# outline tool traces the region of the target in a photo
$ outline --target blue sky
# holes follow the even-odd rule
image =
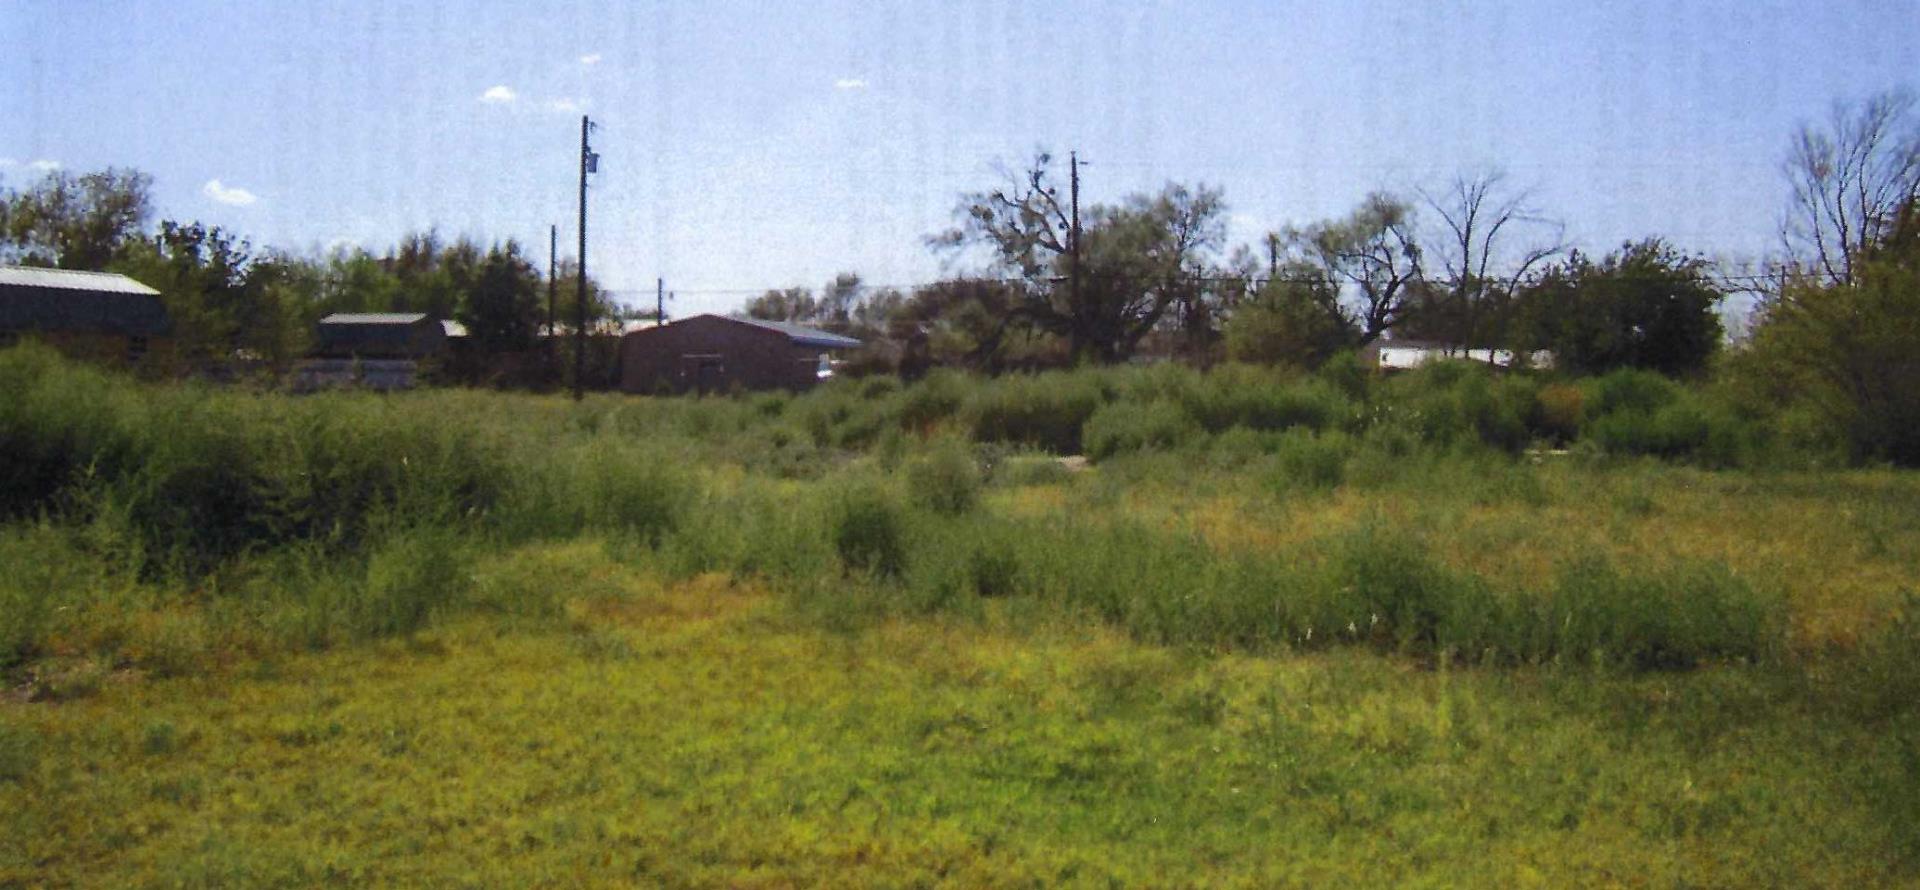
[[[571,253],[579,114],[593,114],[603,166],[592,191],[589,268],[628,299],[649,304],[656,275],[680,293],[675,314],[729,309],[766,287],[821,284],[843,269],[880,284],[926,282],[943,270],[921,239],[948,224],[959,192],[995,184],[994,162],[1017,164],[1039,145],[1089,158],[1082,197],[1091,204],[1178,180],[1224,187],[1238,240],[1345,212],[1371,190],[1437,185],[1456,171],[1501,166],[1589,249],[1656,234],[1710,255],[1748,260],[1772,249],[1785,188],[1778,169],[1794,124],[1824,115],[1831,102],[1912,83],[1920,3],[1841,0],[1830,3],[1736,2],[972,3],[256,2],[0,0],[0,181],[19,187],[52,162],[73,170],[130,165],[154,174],[161,213],[228,226],[260,243],[311,251],[346,242],[378,250],[411,229],[519,240],[544,259],[547,224],[560,223],[563,254]]]

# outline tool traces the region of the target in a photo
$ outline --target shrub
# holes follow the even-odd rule
[[[1217,372],[1208,378],[1207,386],[1196,388],[1185,395],[1183,403],[1189,413],[1207,431],[1216,433],[1236,427],[1273,432],[1301,426],[1316,430],[1327,429],[1335,423],[1345,410],[1345,397],[1330,385],[1313,381],[1287,384],[1270,375],[1261,380],[1246,372]]]
[[[1621,369],[1585,381],[1587,413],[1589,417],[1597,417],[1621,411],[1632,411],[1650,414],[1665,406],[1677,397],[1679,389],[1671,380],[1655,372],[1635,369]]]
[[[923,456],[909,464],[907,471],[909,490],[917,502],[938,513],[957,514],[971,510],[977,501],[981,484],[980,471],[966,445],[955,440],[944,440],[937,443]]]
[[[435,613],[457,602],[470,586],[471,578],[466,566],[466,558],[453,531],[440,527],[403,528],[386,536],[368,559],[364,582],[359,591],[350,618],[353,629],[362,635],[375,637],[411,633],[425,626]]]
[[[977,388],[963,409],[975,440],[1028,446],[1061,454],[1078,454],[1082,446],[1082,427],[1103,400],[1098,384],[1090,374],[1050,372],[1038,375],[1004,377]]]
[[[855,485],[843,493],[835,504],[830,521],[831,541],[845,571],[868,573],[883,577],[898,577],[906,566],[905,516],[891,495],[876,485]]]
[[[901,426],[908,430],[925,433],[958,412],[966,397],[967,380],[960,373],[940,368],[902,391],[898,408],[898,419]]]
[[[1083,437],[1088,457],[1099,461],[1126,452],[1175,448],[1185,444],[1197,434],[1198,429],[1186,412],[1172,402],[1157,400],[1144,404],[1125,402],[1108,403],[1096,410],[1086,422]]]
[[[1584,392],[1578,387],[1566,384],[1553,384],[1542,387],[1537,396],[1536,408],[1531,426],[1539,436],[1555,443],[1564,444],[1578,437],[1585,420]]]
[[[1777,597],[1761,595],[1718,566],[1679,565],[1658,574],[1623,575],[1604,560],[1591,557],[1572,561],[1561,568],[1554,587],[1533,624],[1534,639],[1528,648],[1541,655],[1551,654],[1620,663],[1639,669],[1670,669],[1691,667],[1705,660],[1720,658],[1762,659],[1776,653],[1784,625],[1784,611]]]
[[[1292,430],[1281,434],[1275,440],[1276,473],[1272,481],[1277,489],[1307,491],[1330,490],[1338,487],[1343,480],[1346,462],[1352,449],[1352,440],[1341,434],[1316,434],[1301,430]]]

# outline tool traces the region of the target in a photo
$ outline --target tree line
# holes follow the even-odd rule
[[[768,291],[743,307],[751,316],[809,323],[874,339],[899,362],[912,359],[914,342],[927,343],[932,361],[994,370],[1036,365],[1123,361],[1145,352],[1207,363],[1224,359],[1316,366],[1331,356],[1384,338],[1433,341],[1462,348],[1511,350],[1522,357],[1545,349],[1564,368],[1579,373],[1633,366],[1674,374],[1699,374],[1724,346],[1720,304],[1735,291],[1761,296],[1756,331],[1774,317],[1769,308],[1794,287],[1848,284],[1862,258],[1886,243],[1920,179],[1920,152],[1911,93],[1895,90],[1858,103],[1838,103],[1828,121],[1798,128],[1785,169],[1793,198],[1782,218],[1782,251],[1763,279],[1731,275],[1705,257],[1654,235],[1597,255],[1567,247],[1562,224],[1533,206],[1533,196],[1497,170],[1462,174],[1440,188],[1368,194],[1343,216],[1270,232],[1256,244],[1227,245],[1225,196],[1215,187],[1177,183],[1086,209],[1077,231],[1062,191],[1059,159],[1041,151],[1019,170],[1001,170],[1002,184],[961,196],[953,226],[927,242],[971,272],[911,290],[861,288],[858,276],[845,272],[817,293],[801,288]]]
[[[152,177],[139,171],[113,168],[80,174],[55,170],[23,189],[0,188],[0,263],[125,274],[158,290],[174,323],[174,342],[181,357],[197,365],[253,360],[281,370],[308,351],[317,320],[331,313],[417,313],[462,323],[482,352],[519,352],[533,349],[549,314],[546,279],[520,244],[512,240],[484,244],[466,236],[446,240],[436,232],[412,233],[378,254],[359,247],[339,247],[310,257],[279,249],[257,249],[246,237],[222,227],[158,217],[151,196]],[[575,261],[563,260],[556,267],[553,310],[569,331],[580,292]],[[586,289],[590,325],[616,318],[620,312],[591,278]]]
[[[748,302],[743,313],[848,332],[871,343],[858,363],[911,376],[937,364],[987,371],[1125,361],[1147,353],[1207,364],[1226,359],[1312,367],[1387,337],[1530,355],[1545,349],[1563,373],[1598,373],[1622,367],[1717,379],[1748,390],[1751,402],[1803,405],[1812,417],[1849,430],[1861,452],[1920,463],[1920,294],[1915,268],[1920,259],[1920,122],[1912,92],[1895,89],[1857,102],[1836,102],[1828,117],[1795,130],[1783,166],[1789,198],[1780,219],[1781,250],[1762,275],[1741,279],[1657,236],[1595,256],[1565,245],[1562,224],[1534,207],[1532,195],[1496,171],[1460,175],[1440,188],[1368,194],[1343,216],[1271,231],[1255,244],[1228,245],[1226,199],[1218,187],[1177,183],[1088,208],[1078,221],[1060,194],[1058,160],[1042,151],[993,186],[959,196],[954,225],[925,242],[966,272],[908,290],[870,287],[846,273],[819,289],[771,290]],[[109,169],[77,175],[57,170],[19,191],[0,186],[0,262],[125,273],[160,290],[174,319],[181,354],[208,363],[249,357],[279,369],[305,352],[315,319],[332,312],[420,312],[461,321],[486,353],[529,350],[545,318],[544,279],[520,245],[416,233],[379,253],[344,247],[316,256],[258,248],[234,232],[193,221],[157,219],[145,173]],[[1718,308],[1736,290],[1757,297],[1745,339],[1729,348]],[[577,296],[570,263],[558,274],[558,319],[570,318]],[[587,314],[597,322],[619,316],[618,308],[590,283]]]

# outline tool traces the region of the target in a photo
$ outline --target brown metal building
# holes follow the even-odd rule
[[[635,393],[680,392],[719,392],[734,389],[804,389],[829,375],[831,354],[860,347],[860,340],[794,324],[707,314],[629,333],[621,341],[621,389]]]

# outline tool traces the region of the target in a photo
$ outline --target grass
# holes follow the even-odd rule
[[[1,353],[0,444],[29,459],[0,473],[0,578],[0,884],[616,883],[1145,884],[1880,884],[1914,880],[1920,860],[1920,718],[1911,681],[1920,568],[1920,477],[1889,469],[1808,470],[1706,391],[1640,375],[1545,383],[1457,367],[1384,381],[1243,369],[1128,368],[980,381],[943,373],[909,386],[856,381],[790,397],[567,400],[465,391],[311,396],[133,384],[18,348]],[[1054,455],[1083,448],[1095,465],[1071,470]]]
[[[808,883],[1240,885],[1430,883],[1514,886],[1627,883],[1862,885],[1904,880],[1878,809],[1856,794],[1890,744],[1862,726],[1827,723],[1774,674],[1723,668],[1685,675],[1595,677],[1547,670],[1420,670],[1349,648],[1281,658],[1204,654],[1143,644],[1094,624],[1029,621],[1007,600],[974,619],[890,619],[848,635],[795,618],[783,596],[711,575],[670,585],[594,546],[564,543],[500,557],[488,573],[524,560],[571,564],[606,580],[551,621],[507,635],[484,619],[455,620],[411,641],[279,657],[222,677],[110,684],[94,696],[52,708],[8,708],[0,725],[0,880],[49,883],[302,885],[329,880],[373,883],[758,885]]]

